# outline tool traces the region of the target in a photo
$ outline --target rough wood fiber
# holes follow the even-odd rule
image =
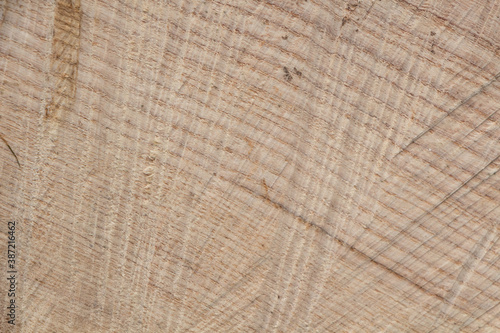
[[[500,244],[499,240],[500,166],[500,2],[496,0],[431,1],[427,0],[273,0],[195,1],[75,0],[31,1],[0,0],[0,136],[0,223],[2,332],[500,332]],[[15,219],[18,272],[16,326],[7,324],[7,222]]]

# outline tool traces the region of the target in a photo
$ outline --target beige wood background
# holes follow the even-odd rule
[[[500,332],[500,141],[500,0],[232,0],[51,0],[4,0],[0,2],[0,136],[0,168],[1,332]],[[7,324],[7,221],[16,220],[18,271],[16,327]]]

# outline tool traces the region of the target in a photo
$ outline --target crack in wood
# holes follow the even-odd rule
[[[6,145],[15,158],[16,161],[19,167],[21,167],[19,160],[16,154],[7,141],[1,134],[0,137],[0,138]]]

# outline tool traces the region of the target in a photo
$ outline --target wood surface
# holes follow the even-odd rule
[[[500,0],[196,0],[0,0],[0,279],[0,332],[500,332]],[[16,323],[7,323],[8,288],[7,271],[8,221],[16,221]]]

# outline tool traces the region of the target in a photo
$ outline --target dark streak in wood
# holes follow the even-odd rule
[[[294,67],[293,69],[295,74],[299,77],[302,77],[302,72],[301,72]]]
[[[289,82],[293,79],[293,78],[289,71],[287,67],[283,67],[284,75],[286,81]]]
[[[65,111],[70,110],[75,100],[76,90],[76,84],[78,72],[78,65],[80,42],[80,29],[81,17],[80,0],[58,0],[56,6],[56,10],[54,18],[54,34],[52,44],[51,68],[52,92],[51,100],[45,111],[45,117],[53,119],[61,119]]]

